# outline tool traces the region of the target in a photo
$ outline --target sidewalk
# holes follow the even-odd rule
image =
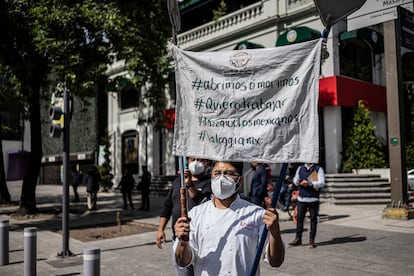
[[[24,269],[23,227],[38,226],[37,239],[37,275],[83,275],[83,249],[97,247],[101,249],[101,275],[174,275],[175,271],[171,263],[171,241],[166,243],[162,251],[155,246],[156,231],[110,239],[98,240],[90,242],[83,242],[70,238],[69,249],[76,256],[64,258],[56,257],[62,249],[62,236],[50,229],[61,229],[61,219],[55,217],[43,219],[37,218],[31,218],[23,221],[15,219],[11,214],[16,210],[17,206],[8,207],[0,206],[0,216],[4,219],[9,219],[10,229],[10,265],[0,266],[0,275],[23,275]],[[414,234],[414,220],[403,221],[382,219],[382,211],[385,206],[377,205],[342,206],[321,204],[320,215],[321,229],[323,224],[377,230],[393,233],[399,233]],[[151,197],[151,212],[144,212],[136,210],[122,212],[122,199],[121,194],[117,192],[110,193],[99,193],[98,210],[93,212],[76,212],[70,216],[70,227],[82,225],[101,225],[105,223],[114,223],[116,213],[121,211],[123,219],[147,224],[158,225],[159,214],[163,198]],[[37,190],[37,205],[40,210],[55,208],[60,208],[62,189],[61,185],[38,185]],[[18,201],[20,190],[18,182],[9,184],[13,201]],[[280,212],[281,228],[292,227],[286,213]],[[262,275],[274,275],[276,271],[262,263],[261,267]],[[73,205],[75,210],[86,209],[86,202]],[[293,237],[291,232],[282,236],[286,244]],[[140,207],[140,195],[134,195],[135,206]],[[84,187],[80,187],[80,197],[85,197]],[[167,237],[171,238],[171,230],[169,226],[166,230]]]

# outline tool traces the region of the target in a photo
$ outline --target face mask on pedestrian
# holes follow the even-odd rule
[[[237,182],[232,178],[231,177],[227,177],[223,175],[221,175],[211,180],[211,186],[212,192],[214,196],[222,200],[229,198],[236,193],[238,188],[237,184],[241,178],[239,176]]]
[[[192,175],[196,175],[196,176],[201,174],[204,173],[205,167],[203,163],[199,161],[195,160],[197,161],[190,162],[188,166],[189,169]]]

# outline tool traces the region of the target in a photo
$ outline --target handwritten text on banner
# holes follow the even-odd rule
[[[184,51],[172,45],[172,50],[175,60],[177,93],[175,130],[173,148],[173,154],[179,156],[195,156],[214,160],[251,161],[274,163],[297,162],[319,162],[318,114],[317,110],[321,41],[316,40],[282,47],[250,50],[207,52],[196,52]]]

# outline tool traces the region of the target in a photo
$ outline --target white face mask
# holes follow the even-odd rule
[[[237,182],[232,178],[224,176],[225,175],[221,175],[211,180],[211,186],[212,192],[214,195],[216,197],[223,200],[229,198],[237,192],[237,184],[239,180],[237,180]]]
[[[190,162],[188,166],[189,169],[192,175],[199,175],[203,173],[204,173],[205,168],[203,163],[199,161],[195,160],[197,161]]]

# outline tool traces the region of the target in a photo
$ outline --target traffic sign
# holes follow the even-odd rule
[[[347,27],[348,31],[350,31],[374,25],[399,18],[398,17],[397,7],[400,6],[408,10],[413,11],[413,0],[386,0],[382,1],[376,0],[367,0],[363,6],[358,10],[351,14],[347,18]]]

